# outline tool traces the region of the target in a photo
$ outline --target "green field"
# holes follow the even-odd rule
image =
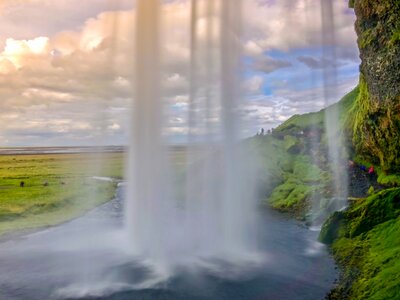
[[[57,154],[35,155],[10,155],[0,156],[0,235],[55,225],[81,215],[94,207],[106,202],[113,198],[117,182],[97,180],[92,176],[112,177],[116,179],[121,179],[123,175],[123,153],[104,153],[102,154]],[[24,182],[23,188],[20,183]]]
[[[118,180],[122,180],[124,173],[124,167],[125,153],[80,153],[78,154],[48,154],[26,155],[0,155],[0,237],[9,234],[28,231],[55,225],[80,216],[97,206],[111,200],[114,196]],[[172,147],[169,152],[171,162],[176,166],[179,173],[183,172],[186,159],[186,149],[182,147]],[[92,177],[112,177],[114,181],[99,180]],[[20,183],[24,182],[23,188]]]

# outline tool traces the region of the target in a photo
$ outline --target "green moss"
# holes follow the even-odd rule
[[[382,185],[395,187],[396,186],[400,186],[400,175],[398,174],[386,175],[383,173],[381,173],[378,177],[378,183],[382,184]]]
[[[355,117],[353,123],[353,142],[357,153],[373,163],[381,166],[383,172],[395,172],[399,171],[400,155],[400,141],[398,138],[397,133],[400,128],[400,117],[397,112],[397,105],[400,109],[399,103],[393,107],[387,103],[384,105],[371,99],[364,76],[360,75],[360,92],[354,105],[352,111]]]
[[[327,244],[331,244],[340,236],[344,226],[344,214],[341,212],[335,212],[324,224],[322,228],[320,233],[319,240],[323,243]]]
[[[367,133],[363,129],[364,123],[369,111],[369,95],[367,85],[363,76],[361,74],[359,84],[359,93],[353,106],[351,111],[354,116],[353,122],[353,141],[355,146],[357,151],[362,147],[361,142],[366,139],[365,134]]]
[[[341,284],[335,288],[328,299],[387,299],[397,299],[400,292],[400,278],[398,275],[400,271],[400,243],[398,237],[400,230],[400,217],[378,225],[364,235],[352,239],[343,237],[334,242],[333,249],[334,254],[343,269]]]
[[[374,194],[375,190],[373,186],[370,186],[368,190],[368,195],[370,195]]]
[[[400,218],[389,221],[378,226],[367,235],[369,247],[368,252],[365,253],[365,262],[361,268],[359,279],[354,283],[352,295],[356,296],[360,299],[397,299],[400,294],[400,279],[398,275],[400,272],[400,244],[398,234],[400,231]]]
[[[352,204],[350,208],[344,212],[336,213],[325,223],[319,239],[327,243],[332,243],[332,249],[336,259],[342,269],[342,276],[339,284],[331,293],[328,299],[395,299],[399,293],[400,279],[398,275],[400,271],[400,241],[398,237],[400,230],[400,188],[395,188],[382,191],[365,199],[360,199]]]
[[[397,28],[393,33],[391,37],[390,42],[389,42],[392,47],[396,45],[396,44],[400,42],[400,28]]]
[[[353,237],[370,230],[376,225],[392,219],[397,218],[400,214],[400,189],[388,189],[368,197],[366,200],[361,200],[346,213],[347,217],[351,220],[348,225],[348,233],[350,237]]]
[[[374,30],[370,28],[362,33],[360,38],[358,40],[358,44],[360,49],[363,49],[368,47],[371,46],[376,39],[376,34],[377,34],[376,30]]]

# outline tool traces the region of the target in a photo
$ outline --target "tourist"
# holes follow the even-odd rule
[[[375,171],[374,172],[374,167],[372,164],[368,170],[368,174],[371,175],[373,175]]]

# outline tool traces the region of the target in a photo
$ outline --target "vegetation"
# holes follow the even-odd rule
[[[400,122],[396,108],[398,104],[393,107],[391,104],[374,101],[370,98],[367,84],[363,75],[360,75],[360,93],[353,108],[355,115],[353,126],[354,135],[353,140],[357,154],[377,165],[381,165],[381,170],[385,173],[398,171],[400,161],[399,152],[400,142],[397,135],[400,128]],[[386,107],[388,105],[393,108]]]
[[[253,137],[252,142],[258,152],[260,170],[259,174],[261,184],[264,188],[262,196],[267,198],[270,205],[278,210],[291,213],[297,217],[303,218],[308,210],[309,206],[308,200],[311,196],[313,192],[320,188],[319,182],[320,178],[326,176],[324,171],[321,170],[311,162],[309,156],[291,152],[294,146],[302,142],[292,136],[287,136],[283,139],[279,139],[271,135],[266,136]]]
[[[332,245],[332,250],[343,271],[339,285],[331,293],[328,299],[395,299],[400,293],[400,279],[398,275],[400,271],[400,241],[397,236],[400,231],[400,188],[395,188],[382,191],[367,198],[357,200],[347,211],[335,213],[324,226],[320,236],[321,240]]]
[[[93,179],[93,176],[104,176],[116,178],[122,178],[122,154],[116,153],[108,153],[106,154],[64,154],[32,155],[0,156],[0,235],[21,230],[27,230],[54,225],[71,219],[83,214],[94,207],[111,199],[115,192],[116,182]]]
[[[268,170],[268,174],[264,176],[265,171],[259,173],[263,175],[264,196],[272,207],[278,210],[289,213],[300,219],[306,220],[314,198],[319,202],[316,209],[325,209],[329,202],[324,200],[332,197],[331,183],[325,133],[325,114],[337,110],[340,116],[340,124],[339,128],[343,129],[335,134],[342,135],[343,140],[348,141],[350,136],[351,111],[360,91],[357,87],[336,104],[321,111],[302,115],[295,115],[281,125],[270,134],[263,136],[257,136],[251,140],[258,150],[259,148],[260,164],[263,170]]]

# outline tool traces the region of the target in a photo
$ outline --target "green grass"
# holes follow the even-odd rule
[[[0,236],[5,234],[51,226],[79,217],[95,207],[112,199],[115,193],[117,182],[112,182],[92,179],[94,176],[101,177],[110,177],[121,180],[124,176],[124,153],[91,153],[87,154],[56,154],[34,155],[0,155]],[[183,172],[186,161],[186,149],[182,147],[175,147],[170,149],[169,153],[171,161],[179,172]],[[202,149],[198,149],[198,156],[202,155]],[[25,183],[24,187],[20,187],[21,181]]]
[[[27,230],[54,225],[71,219],[81,215],[96,206],[110,200],[115,193],[116,183],[91,179],[95,176],[104,176],[118,178],[123,178],[123,153],[108,153],[106,154],[64,154],[32,155],[0,156],[0,235],[21,230]],[[21,180],[25,183],[24,187],[20,187]]]
[[[285,134],[292,133],[296,133],[302,130],[313,127],[322,128],[324,123],[324,116],[323,111],[318,111],[320,112],[309,113],[301,115],[295,115],[290,118],[285,122],[275,129],[275,133],[280,132],[287,133]]]
[[[290,118],[285,122],[276,128],[275,132],[278,133],[291,134],[310,129],[315,128],[319,129],[324,130],[325,117],[325,113],[332,113],[332,111],[337,110],[339,117],[339,128],[343,129],[343,127],[347,126],[347,122],[353,117],[351,110],[360,92],[359,86],[357,87],[347,94],[338,102],[324,109],[317,112],[309,113],[301,115],[295,115]]]

